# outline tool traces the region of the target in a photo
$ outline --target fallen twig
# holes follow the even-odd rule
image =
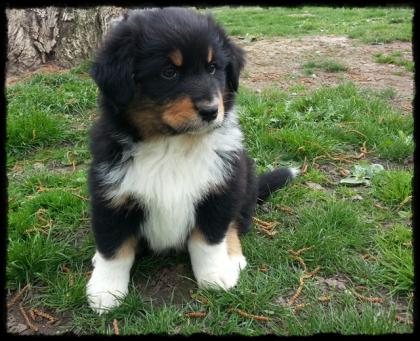
[[[411,195],[407,197],[399,204],[399,205],[396,209],[396,211],[398,211],[408,202],[412,199],[412,195]]]
[[[199,302],[200,303],[204,304],[208,304],[209,303],[207,299],[208,298],[203,297],[203,296],[196,293],[194,294],[193,290],[190,290],[189,293],[190,293],[190,297],[195,300]]]
[[[7,309],[8,309],[14,305],[21,297],[24,292],[31,287],[29,283],[28,283],[17,293],[7,305]]]
[[[259,268],[260,273],[261,272],[265,272],[264,273],[268,272],[268,266],[266,264],[262,264]]]
[[[48,324],[51,324],[57,321],[58,319],[43,311],[41,311],[37,309],[31,309],[30,313],[31,312],[35,315],[42,317],[48,320]]]
[[[316,269],[309,273],[307,273],[301,276],[299,280],[299,286],[295,293],[292,297],[289,302],[289,306],[292,306],[298,298],[300,296],[302,289],[303,291],[304,283],[305,279],[307,279],[311,277],[320,270],[320,267],[317,267]]]
[[[43,215],[48,210],[41,208],[40,209],[39,208],[35,214],[38,220],[39,220],[46,225],[40,226],[43,228],[51,228],[52,226],[52,221],[50,218],[49,220],[45,219]]]
[[[351,172],[346,169],[340,167],[337,169],[341,176],[348,176],[350,173]]]
[[[290,214],[293,214],[294,212],[294,210],[292,208],[285,206],[277,204],[275,205],[274,206],[283,212]]]
[[[365,260],[370,260],[374,261],[377,260],[377,257],[374,256],[369,254],[366,254],[361,257]]]
[[[351,129],[346,131],[347,132],[353,132],[365,138],[366,138],[366,135],[354,129]]]
[[[238,313],[240,315],[244,317],[245,317],[260,321],[264,321],[266,322],[271,320],[271,318],[263,316],[256,315],[250,314],[240,309],[236,308],[230,308],[226,311],[230,312],[234,311]]]
[[[119,331],[118,322],[115,318],[113,321],[113,326],[115,335],[119,335]]]
[[[413,321],[398,315],[396,315],[395,318],[397,321],[403,323],[412,325],[413,323]]]
[[[389,210],[385,207],[384,207],[377,203],[372,204],[374,205],[374,207],[385,210]]]
[[[362,290],[363,291],[367,290],[367,287],[362,285],[357,285],[355,288],[358,290]]]
[[[297,256],[298,256],[303,252],[313,248],[313,246],[308,246],[310,247],[305,247],[300,249],[296,251],[295,251],[291,249],[288,250],[292,255]]]
[[[302,166],[300,170],[300,173],[303,174],[301,175],[306,174],[308,167],[307,159],[305,155],[305,158]]]
[[[324,302],[329,302],[331,300],[331,296],[327,295],[322,295],[324,296],[320,296],[318,299],[319,301]]]
[[[294,314],[296,315],[298,312],[300,310],[307,306],[311,305],[307,303],[302,303],[300,304],[299,304],[295,306],[294,307],[293,315]]]
[[[28,317],[25,310],[24,309],[21,303],[19,305],[19,309],[22,315],[25,320],[26,324],[34,331],[36,332],[38,331],[38,327],[31,322]]]
[[[64,265],[62,269],[65,274],[66,272],[67,276],[68,274],[69,280],[70,285],[73,285],[74,283],[74,275],[69,268],[65,265]]]
[[[58,188],[46,188],[41,185],[43,184],[40,184],[37,189],[37,192],[54,191],[59,191],[67,193],[75,196],[85,201],[88,201],[89,199],[85,197],[75,193],[73,193],[69,190],[66,190]]]
[[[356,297],[362,300],[370,302],[382,303],[384,300],[383,298],[379,297],[367,297],[360,294],[355,291],[351,291]]]
[[[301,257],[293,255],[292,254],[292,258],[298,261],[303,267],[305,272],[307,272],[307,267],[304,261]]]
[[[273,231],[274,227],[278,226],[278,222],[267,222],[254,217],[253,216],[254,223],[259,226],[259,231],[260,231],[270,236],[275,236],[273,235],[277,234],[277,231]]]
[[[190,318],[203,318],[205,317],[207,313],[205,312],[187,312],[189,313],[185,313],[184,316]]]

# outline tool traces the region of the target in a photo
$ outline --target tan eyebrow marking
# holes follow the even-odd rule
[[[212,61],[213,57],[213,51],[211,47],[209,47],[207,59],[207,62],[210,63]]]
[[[178,67],[182,65],[183,61],[183,57],[179,49],[178,49],[169,54],[169,59],[170,58],[174,65],[178,66]]]

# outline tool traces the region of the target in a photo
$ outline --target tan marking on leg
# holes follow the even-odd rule
[[[212,61],[213,57],[213,52],[212,47],[209,47],[208,51],[207,62],[210,63]]]
[[[169,125],[175,129],[178,129],[189,125],[193,121],[197,120],[198,116],[193,104],[189,97],[185,97],[181,99],[176,101],[175,101],[168,105],[166,110],[162,114],[162,121]]]
[[[178,67],[182,65],[183,61],[183,57],[181,51],[177,49],[177,50],[174,51],[170,53],[168,57],[170,58],[174,65],[178,66]]]
[[[241,256],[242,254],[242,250],[238,234],[236,223],[234,223],[234,222],[230,224],[226,235],[228,251],[229,256]]]
[[[114,256],[113,259],[122,259],[131,257],[135,254],[136,250],[137,242],[137,238],[133,237],[129,237],[118,250]]]
[[[207,242],[204,236],[201,231],[197,228],[195,228],[191,233],[191,237],[190,235],[191,240],[195,241],[199,241],[207,243]]]

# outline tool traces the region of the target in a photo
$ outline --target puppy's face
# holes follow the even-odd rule
[[[100,88],[105,102],[111,105],[118,114],[143,139],[164,135],[205,133],[221,126],[228,111],[232,108],[234,95],[238,87],[239,74],[244,64],[243,51],[229,40],[222,28],[215,23],[212,18],[199,15],[189,10],[177,8],[168,8],[161,10],[135,11],[115,27],[100,51],[94,64],[92,74]]]

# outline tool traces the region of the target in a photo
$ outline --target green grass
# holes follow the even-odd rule
[[[302,66],[304,70],[304,74],[307,75],[312,75],[315,73],[314,69],[322,70],[323,71],[333,73],[345,71],[349,70],[348,69],[348,67],[344,65],[333,60],[325,60],[323,61],[311,61],[305,62]]]
[[[213,14],[227,29],[228,33],[233,35],[266,36],[275,36],[296,37],[306,35],[342,35],[361,40],[366,43],[385,43],[397,40],[404,41],[411,41],[413,9],[401,7],[397,8],[388,7],[354,8],[337,7],[332,9],[327,7],[305,7],[235,7],[218,7],[210,8]]]
[[[391,64],[405,67],[406,71],[414,72],[414,62],[403,58],[401,52],[396,51],[388,55],[386,55],[379,53],[375,54],[374,57],[375,62],[383,64]]]
[[[45,147],[73,142],[86,140],[85,123],[86,119],[96,108],[96,100],[97,90],[92,80],[72,72],[57,74],[41,74],[35,75],[28,80],[10,87],[7,93],[8,109],[7,121],[8,131],[6,144],[9,160],[29,155],[38,147]]]
[[[372,155],[396,161],[400,161],[413,154],[414,146],[412,138],[413,128],[412,118],[402,115],[391,108],[383,99],[383,95],[357,88],[353,83],[344,83],[335,87],[324,87],[309,95],[290,100],[285,95],[277,92],[275,96],[270,89],[257,96],[250,91],[245,89],[239,94],[239,99],[243,104],[241,122],[245,128],[250,130],[256,136],[246,143],[248,147],[258,159],[262,157],[272,161],[280,156],[284,159],[298,159],[320,157],[330,154],[339,153],[343,150],[356,153],[361,145],[366,141],[366,146]]]

